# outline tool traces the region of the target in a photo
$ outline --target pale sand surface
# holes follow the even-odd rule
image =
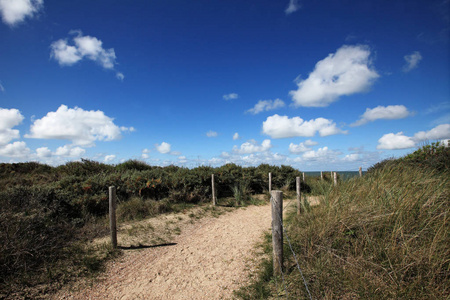
[[[255,244],[262,241],[264,232],[270,230],[271,220],[270,205],[242,208],[222,215],[217,218],[209,216],[183,227],[180,235],[171,240],[176,245],[135,250],[124,250],[124,255],[115,261],[109,262],[106,272],[91,284],[79,284],[75,287],[67,288],[53,297],[57,299],[229,299],[233,298],[233,291],[248,282],[250,275],[255,272],[256,265]]]

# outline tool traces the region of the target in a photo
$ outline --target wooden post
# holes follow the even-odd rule
[[[305,181],[305,174],[303,171],[302,175],[302,179],[304,183]]]
[[[215,189],[215,184],[214,175],[213,173],[211,178],[212,182],[212,200],[213,206],[216,206],[216,202]]]
[[[334,184],[336,187],[337,183],[337,174],[338,173],[334,172]]]
[[[321,171],[321,180],[323,180],[323,171]]]
[[[269,193],[271,193],[272,189],[272,173],[269,172]]]
[[[300,177],[296,177],[296,183],[297,201],[297,214],[300,215],[302,211],[301,198],[301,184]]]
[[[283,231],[282,224],[283,202],[283,195],[282,191],[276,190],[271,192],[272,221],[272,231],[273,253],[273,268],[274,274],[279,275],[281,274],[283,267]]]
[[[109,189],[109,211],[110,225],[110,229],[111,241],[113,248],[117,248],[117,236],[116,215],[116,189],[114,186],[110,186]]]
[[[359,176],[362,177],[362,167],[359,167]]]

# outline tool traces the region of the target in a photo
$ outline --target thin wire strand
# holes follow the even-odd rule
[[[286,231],[283,225],[282,227],[288,242],[290,249],[293,254],[295,260],[299,271],[303,280],[304,284],[309,296],[309,299],[313,300],[311,295],[306,281],[299,265],[299,263],[296,256],[295,252],[293,250],[290,240]]]
[[[282,265],[280,261],[279,261],[277,257],[277,261],[279,262],[281,274],[282,276],[282,281],[284,288],[287,300],[289,295],[288,293],[286,283],[284,279],[284,273],[282,269]]]

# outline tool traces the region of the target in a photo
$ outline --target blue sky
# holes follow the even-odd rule
[[[83,158],[114,164],[130,159],[142,160],[152,165],[217,166],[230,162],[246,166],[264,163],[290,165],[301,170],[357,170],[359,166],[366,168],[385,158],[402,156],[426,142],[450,138],[450,0],[361,1],[357,0],[200,1],[143,1],[105,0],[87,1],[27,0],[0,0],[0,162],[38,161],[53,165]]]

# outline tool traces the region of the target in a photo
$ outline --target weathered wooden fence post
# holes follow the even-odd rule
[[[282,220],[283,206],[283,196],[282,191],[276,190],[271,192],[272,221],[272,231],[273,253],[273,268],[274,274],[279,275],[281,274],[283,267],[283,229],[282,225],[283,219]]]
[[[301,184],[300,177],[296,177],[296,184],[297,202],[297,214],[300,215],[302,211],[301,196]]]
[[[215,189],[215,184],[214,175],[213,173],[211,177],[212,183],[212,200],[213,206],[216,206],[216,202]]]
[[[110,229],[111,241],[113,248],[117,248],[117,236],[116,215],[116,190],[115,186],[110,186],[109,189],[109,211],[110,225]]]
[[[305,174],[306,173],[302,172],[302,179],[304,183],[305,181]]]
[[[334,172],[334,186],[337,186],[337,172]]]
[[[362,167],[359,167],[359,176],[362,177]]]
[[[272,174],[273,173],[269,172],[269,193],[271,193],[272,189]]]
[[[321,171],[321,175],[319,176],[321,176],[321,180],[323,180],[323,171]]]

